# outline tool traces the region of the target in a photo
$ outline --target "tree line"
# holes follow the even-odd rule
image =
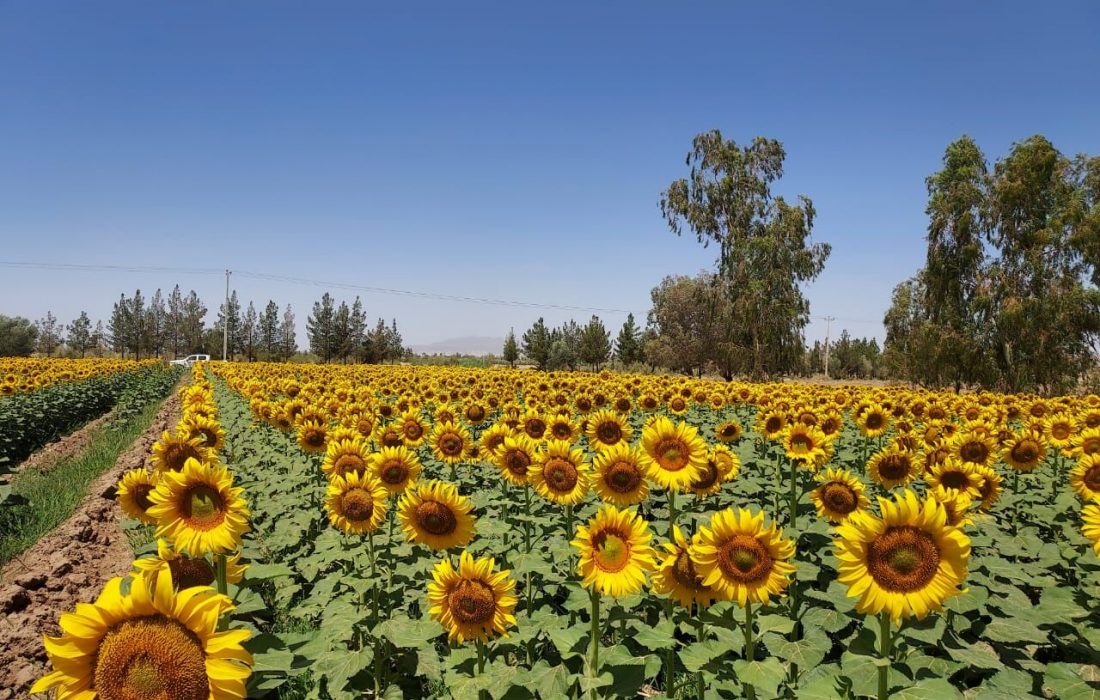
[[[383,319],[379,318],[373,328],[369,328],[362,303],[358,295],[350,306],[343,300],[337,307],[332,296],[326,292],[319,301],[315,302],[311,313],[307,320],[307,332],[311,351],[323,362],[335,361],[372,363],[393,362],[403,358],[411,352],[405,348],[395,318],[387,325]]]
[[[614,342],[601,319],[594,314],[583,327],[572,319],[555,328],[549,328],[541,316],[522,336],[522,347],[516,340],[514,332],[510,331],[506,338],[501,357],[513,367],[520,358],[520,353],[540,370],[576,370],[583,365],[594,371],[598,371],[613,358],[627,366],[643,361],[640,345],[641,341],[641,330],[637,327],[633,314],[629,314]]]

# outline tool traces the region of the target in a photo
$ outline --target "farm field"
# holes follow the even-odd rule
[[[57,670],[35,687],[141,689],[133,664],[175,663],[177,681],[203,690],[170,696],[333,698],[730,697],[1087,698],[1097,693],[1096,581],[1100,571],[1092,542],[1100,537],[1100,398],[937,393],[904,388],[727,383],[658,376],[398,367],[212,363],[194,368],[179,429],[154,445],[150,470],[135,470],[120,485],[120,506],[156,535],[136,563],[134,579],[113,581],[95,605],[76,610],[47,648]],[[155,642],[171,652],[134,657],[133,642]]]

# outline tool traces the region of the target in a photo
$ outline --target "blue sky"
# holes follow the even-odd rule
[[[1065,153],[1100,152],[1100,5],[1094,2],[902,3],[661,3],[61,2],[27,0],[0,5],[0,260],[225,268],[445,294],[648,311],[650,290],[665,275],[712,267],[715,251],[669,233],[657,206],[660,191],[686,172],[684,157],[695,134],[715,127],[740,142],[759,134],[782,140],[789,155],[779,194],[808,194],[819,212],[814,238],[834,245],[823,275],[807,289],[813,316],[833,315],[855,335],[878,335],[893,286],[919,269],[924,258],[924,178],[937,168],[946,143],[969,132],[992,159],[1031,134],[1044,133]],[[214,309],[224,281],[216,276],[0,269],[0,314],[106,317],[121,290],[194,287]],[[364,294],[369,315],[396,316],[408,343],[522,330],[540,313],[556,324],[570,313]],[[320,288],[244,278],[234,281],[243,300],[293,302],[301,326]],[[823,336],[825,323],[814,320],[807,339]],[[618,327],[623,315],[608,313],[605,322]]]

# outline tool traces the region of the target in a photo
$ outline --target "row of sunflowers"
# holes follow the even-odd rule
[[[142,367],[159,364],[159,360],[148,360],[140,361],[103,358],[83,358],[79,359],[0,357],[0,397],[30,392],[63,382],[78,381],[92,377],[117,373]]]

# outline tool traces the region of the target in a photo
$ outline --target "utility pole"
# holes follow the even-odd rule
[[[230,279],[231,271],[227,268],[225,272],[226,278],[226,282],[225,303],[223,317],[223,361],[227,361],[228,357],[228,343],[229,301]]]
[[[825,378],[829,378],[830,339],[831,323],[836,318],[831,316],[827,316],[823,318],[827,323],[827,327],[825,339],[825,347],[824,370]]]

